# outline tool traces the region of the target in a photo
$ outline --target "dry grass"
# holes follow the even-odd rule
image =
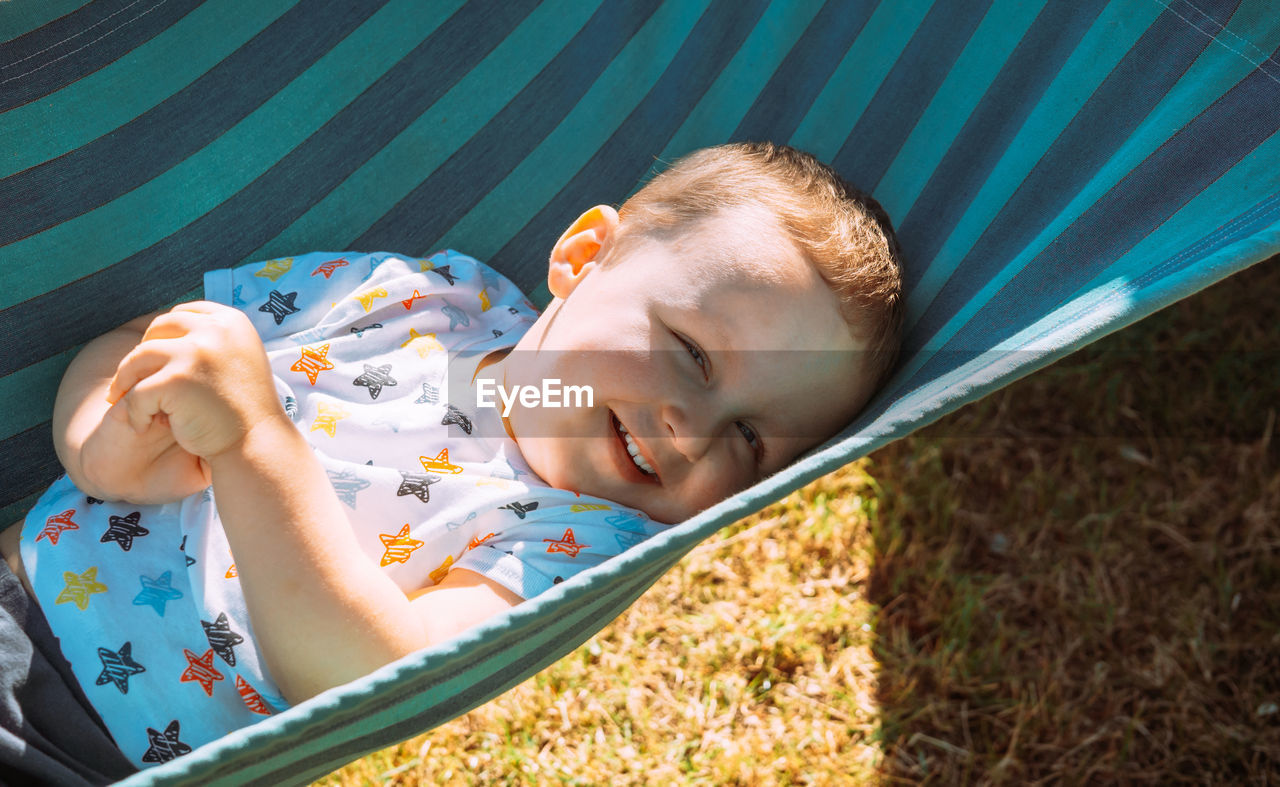
[[[1280,781],[1280,486],[1276,429],[1280,375],[1280,263],[1257,266],[812,485],[702,544],[623,615],[576,652],[498,700],[417,739],[357,761],[322,784],[967,784],[1034,783],[1267,784]]]

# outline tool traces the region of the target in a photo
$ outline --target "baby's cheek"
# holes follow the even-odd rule
[[[751,480],[727,461],[712,469],[699,480],[689,485],[685,501],[690,510],[689,516],[724,500],[748,486]]]

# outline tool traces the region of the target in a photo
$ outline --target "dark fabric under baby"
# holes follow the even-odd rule
[[[49,784],[64,785],[105,784],[129,776],[135,769],[117,748],[79,688],[40,609],[4,561],[0,559],[0,784]]]

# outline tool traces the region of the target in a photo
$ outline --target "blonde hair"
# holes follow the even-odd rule
[[[763,208],[778,219],[779,224],[837,296],[841,313],[853,334],[869,346],[868,368],[878,387],[888,376],[897,357],[902,318],[902,301],[899,245],[887,214],[875,199],[851,186],[832,169],[809,154],[787,146],[762,142],[732,144],[698,150],[680,159],[629,198],[619,210],[621,221],[616,246],[626,246],[628,237],[667,239],[728,208]]]

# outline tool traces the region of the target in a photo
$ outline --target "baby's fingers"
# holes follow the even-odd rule
[[[179,303],[172,307],[171,313],[186,312],[200,314],[216,314],[229,311],[235,311],[232,308],[216,302],[203,300],[201,301],[191,301]]]
[[[119,401],[119,406],[124,407],[129,425],[139,435],[145,433],[156,416],[165,417],[162,405],[162,393],[160,389],[164,384],[158,375],[151,375],[142,380],[128,391]]]
[[[171,358],[171,340],[152,340],[141,342],[122,359],[108,388],[106,400],[113,404],[118,401],[140,381],[158,372]]]
[[[159,315],[152,320],[143,336],[143,342],[154,340],[177,338],[187,335],[197,328],[204,318],[200,315],[189,311],[177,311],[176,306],[174,311],[167,312]]]

